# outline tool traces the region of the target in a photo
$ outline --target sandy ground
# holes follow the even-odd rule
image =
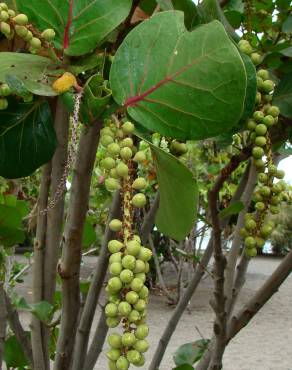
[[[245,329],[241,331],[228,347],[224,356],[223,366],[224,370],[292,370],[292,273],[280,289]],[[200,339],[197,327],[204,338],[210,338],[212,334],[213,311],[209,305],[210,293],[213,282],[207,276],[201,283],[188,308],[177,328],[170,342],[159,370],[171,370],[174,366],[172,355],[181,344]],[[150,299],[148,320],[151,330],[149,338],[152,347],[147,354],[147,362],[144,368],[146,370],[161,335],[172,313],[172,308],[166,305],[164,297],[152,294]],[[258,257],[250,263],[246,284],[238,301],[238,307],[248,300],[279,263],[279,259]],[[18,292],[29,298],[31,294],[31,276],[27,276],[25,284],[17,286]],[[83,276],[88,276],[94,267],[96,259],[87,257],[83,267]],[[107,361],[104,352],[98,361],[95,370],[107,370]],[[27,323],[29,318],[22,314],[22,319]],[[100,314],[97,310],[95,322]]]

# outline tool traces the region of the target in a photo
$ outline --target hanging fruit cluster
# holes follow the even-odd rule
[[[116,232],[116,239],[109,240],[108,247],[110,253],[109,266],[110,277],[106,289],[108,297],[108,303],[105,308],[105,313],[107,317],[107,325],[111,328],[115,328],[121,323],[123,330],[122,334],[116,332],[109,335],[108,342],[111,348],[107,353],[110,370],[126,370],[132,364],[138,367],[144,366],[145,361],[144,354],[148,349],[149,345],[146,339],[149,331],[148,327],[145,323],[148,294],[148,289],[146,285],[146,275],[149,270],[148,262],[152,256],[151,250],[141,245],[140,237],[134,234],[133,229],[135,208],[143,208],[147,201],[144,193],[147,183],[144,178],[135,176],[137,163],[142,163],[145,159],[144,152],[138,151],[134,145],[132,134],[134,130],[134,126],[131,122],[119,123],[108,122],[108,125],[101,130],[101,137],[100,141],[106,151],[106,155],[101,164],[106,176],[105,185],[108,191],[120,190],[122,202],[123,218],[110,220],[109,226],[112,231]]]
[[[269,72],[264,69],[257,70],[257,84],[256,107],[252,118],[248,120],[246,124],[248,129],[253,146],[252,152],[253,162],[258,172],[258,183],[254,193],[255,209],[253,213],[247,213],[245,219],[245,225],[241,232],[246,249],[246,253],[249,257],[253,257],[257,255],[257,248],[262,248],[272,232],[274,227],[273,222],[267,220],[268,213],[277,214],[279,211],[279,205],[286,197],[285,191],[286,187],[285,183],[281,181],[275,184],[274,179],[283,179],[285,174],[284,171],[277,169],[273,161],[270,134],[270,129],[278,123],[278,117],[280,112],[278,107],[271,105],[274,87],[274,82],[270,79]],[[261,57],[258,53],[254,53],[253,49],[247,40],[241,40],[239,43],[240,50],[250,56],[255,65],[260,63]]]

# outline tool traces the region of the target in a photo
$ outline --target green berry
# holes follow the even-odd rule
[[[23,40],[27,42],[31,41],[33,37],[33,35],[31,31],[28,31],[26,35],[26,36],[23,37]]]
[[[7,109],[8,105],[8,100],[5,98],[0,98],[0,111],[3,110]]]
[[[265,205],[266,204],[262,202],[258,202],[255,204],[255,208],[260,212],[264,211],[266,207]]]
[[[147,262],[151,259],[152,255],[152,251],[150,249],[143,247],[142,246],[139,254],[139,259],[140,259],[145,262]]]
[[[103,128],[102,128],[100,132],[101,136],[108,135],[112,137],[116,136],[115,135],[115,134],[111,129],[110,127],[105,127]]]
[[[240,40],[238,44],[240,51],[248,55],[251,55],[253,51],[253,49],[249,42],[246,40]]]
[[[131,289],[136,292],[139,292],[142,288],[144,285],[143,281],[142,280],[138,278],[134,278],[132,282],[131,283]]]
[[[141,177],[140,177],[136,179],[135,179],[132,185],[132,188],[136,190],[143,190],[147,187],[147,183],[145,179]]]
[[[128,320],[133,323],[135,323],[141,320],[141,317],[139,312],[133,309],[129,315],[128,316]]]
[[[245,221],[245,228],[250,231],[250,230],[254,230],[257,226],[256,222],[252,219],[249,219]]]
[[[6,3],[2,2],[0,4],[0,9],[7,11],[8,11],[8,7]]]
[[[267,132],[267,128],[265,124],[258,124],[255,129],[256,134],[259,136],[264,136],[266,133]]]
[[[121,148],[120,153],[121,158],[125,160],[128,160],[132,158],[133,154],[132,149],[128,147],[123,147],[125,148]]]
[[[274,82],[271,80],[265,80],[263,83],[263,84],[262,88],[265,93],[269,93],[273,91],[274,87]]]
[[[145,355],[141,354],[141,358],[139,362],[136,364],[134,365],[137,367],[144,367],[146,361],[144,356]]]
[[[280,203],[281,199],[280,201],[280,196],[276,195],[275,195],[271,198],[270,203],[271,201],[271,205],[274,205],[276,206]]]
[[[123,283],[131,283],[131,281],[132,281],[134,277],[134,273],[130,270],[128,269],[124,269],[120,274],[120,278]]]
[[[262,58],[260,54],[258,53],[252,53],[251,56],[250,55],[252,61],[254,65],[257,65],[261,63]]]
[[[135,195],[134,196],[132,199],[132,203],[135,207],[139,208],[143,208],[146,205],[147,201],[147,200],[145,195],[141,193],[139,193]]]
[[[267,126],[268,127],[270,127],[274,125],[275,121],[274,117],[270,115],[266,115],[263,120],[263,124]]]
[[[112,303],[108,303],[105,307],[105,315],[110,318],[113,318],[117,316],[118,312],[118,308],[116,304]]]
[[[255,159],[253,163],[254,163],[254,164],[257,169],[261,169],[265,167],[265,162],[261,159]]]
[[[264,117],[264,113],[261,111],[255,111],[253,115],[254,120],[259,123],[261,123]]]
[[[132,148],[134,144],[133,145],[133,141],[132,139],[128,137],[128,138],[123,139],[120,144],[121,148],[126,147]]]
[[[268,179],[268,178],[267,174],[263,173],[260,173],[258,176],[259,181],[262,183],[267,183]]]
[[[109,135],[102,135],[100,139],[100,143],[105,147],[106,147],[114,142],[113,137]]]
[[[130,134],[134,132],[135,128],[134,124],[128,121],[126,122],[122,125],[122,129],[125,134]]]
[[[118,349],[122,347],[122,339],[121,335],[117,334],[118,333],[114,333],[110,335],[109,336],[107,340],[107,341],[110,346],[115,349]]]
[[[268,169],[269,174],[274,175],[277,173],[277,167],[274,165],[270,165],[269,164]]]
[[[5,22],[9,20],[9,13],[7,11],[3,10],[1,11],[0,12],[0,21],[1,21]]]
[[[149,333],[149,329],[147,325],[143,324],[137,327],[135,331],[135,335],[137,339],[141,340],[145,339],[148,335]]]
[[[142,151],[138,151],[135,155],[133,159],[134,161],[138,163],[142,163],[146,160],[146,156],[144,152]]]
[[[244,228],[241,228],[240,231],[240,236],[244,238],[248,236],[249,235],[248,231]]]
[[[4,97],[9,96],[11,94],[11,90],[9,86],[7,84],[3,84],[1,85],[0,86],[0,95]]]
[[[28,30],[25,26],[21,26],[17,25],[15,27],[15,31],[18,36],[22,38],[25,38],[27,36]]]
[[[10,17],[14,18],[16,14],[14,10],[10,9],[8,9],[8,13]]]
[[[125,269],[128,269],[133,271],[134,270],[136,265],[136,261],[135,257],[130,255],[127,255],[122,258],[122,264]]]
[[[107,356],[109,360],[113,361],[117,361],[121,354],[120,350],[118,349],[114,349],[114,348],[112,349],[107,352]]]
[[[109,360],[108,364],[109,370],[118,370],[116,366],[116,362],[114,361]]]
[[[263,79],[261,77],[257,76],[257,86],[258,90],[261,90],[262,88],[263,83]]]
[[[28,24],[28,17],[24,14],[18,14],[17,16],[13,18],[14,21],[17,25],[24,26]]]
[[[144,299],[139,299],[137,303],[134,305],[134,309],[138,311],[139,312],[144,311],[146,307],[146,303]]]
[[[51,41],[55,38],[56,34],[54,30],[52,29],[47,29],[43,31],[41,35],[45,40],[49,42]]]
[[[260,232],[260,233],[263,238],[265,238],[269,237],[270,233],[271,235],[272,229],[271,225],[267,224],[265,224],[261,227]]]
[[[135,350],[129,350],[126,355],[128,360],[130,363],[135,365],[136,364],[140,362],[141,358],[141,356],[139,352]]]
[[[118,179],[111,178],[107,178],[105,181],[105,186],[108,191],[115,191],[119,189],[120,187],[120,185],[118,181],[116,180]]]
[[[272,205],[270,207],[270,212],[273,214],[278,214],[280,211],[278,206]]]
[[[115,143],[112,143],[107,146],[107,150],[109,154],[115,156],[119,154],[120,152],[120,148],[119,144]]]
[[[267,114],[272,116],[274,117],[278,117],[280,113],[280,111],[278,107],[276,106],[270,106],[267,110]]]
[[[252,154],[255,159],[259,159],[262,158],[263,154],[264,156],[264,151],[261,147],[257,146],[255,146],[252,151]]]
[[[109,226],[110,230],[116,232],[120,231],[121,230],[123,225],[121,221],[118,219],[114,219],[110,221]]]
[[[255,248],[247,248],[245,252],[248,258],[249,257],[251,258],[256,256],[257,254],[257,249]]]
[[[119,178],[116,172],[116,169],[114,168],[112,169],[111,169],[109,173],[111,175],[109,176],[115,179],[118,179]]]
[[[7,36],[8,35],[10,34],[11,30],[10,26],[9,24],[4,22],[0,22],[0,29],[3,34]]]
[[[115,276],[119,276],[123,269],[122,264],[119,262],[115,262],[113,263],[109,266],[109,270],[111,274]]]
[[[122,254],[121,252],[117,252],[117,253],[112,254],[109,259],[109,262],[110,264],[116,262],[121,262],[122,260]]]
[[[245,246],[248,248],[254,248],[256,245],[256,241],[254,237],[250,236],[248,236],[247,238],[246,236],[244,243],[245,241]]]
[[[277,170],[275,174],[275,177],[279,179],[283,179],[285,176],[285,172],[282,170]]]
[[[117,277],[113,277],[109,279],[107,287],[109,292],[114,294],[120,291],[122,287],[122,283],[120,279]]]
[[[116,253],[120,251],[123,248],[124,244],[117,240],[110,240],[108,243],[108,249],[110,252],[111,253]]]
[[[256,239],[256,243],[257,247],[262,248],[265,244],[265,240],[262,238],[258,237],[254,238]]]
[[[113,169],[116,165],[116,163],[114,159],[110,157],[106,157],[102,162],[102,167],[107,170]]]
[[[261,69],[259,71],[258,69],[257,76],[259,77],[263,79],[263,80],[267,80],[269,77],[269,72],[267,70]]]
[[[262,186],[260,189],[260,194],[264,197],[269,197],[271,193],[271,191],[270,187],[266,186]]]
[[[134,270],[134,273],[138,274],[141,273],[145,273],[146,271],[146,265],[144,261],[138,259],[137,261],[136,259],[136,266]]]
[[[118,175],[118,176],[123,177],[123,178],[128,176],[129,171],[128,167],[125,163],[121,162],[116,166],[116,171]]]
[[[147,340],[143,339],[144,340],[137,340],[133,347],[136,350],[140,353],[144,353],[148,351],[149,347],[149,344]]]
[[[132,309],[131,305],[128,302],[125,301],[121,302],[118,306],[118,311],[120,315],[124,316],[128,316],[130,313]]]
[[[134,345],[136,341],[136,338],[134,334],[130,332],[125,332],[127,333],[124,333],[121,339],[122,344],[127,347],[130,347]]]
[[[261,103],[262,97],[260,92],[257,92],[256,95],[256,103],[259,104]]]
[[[247,121],[247,128],[251,131],[255,129],[257,125],[257,124],[254,120],[250,119]]]
[[[116,369],[119,370],[128,370],[130,365],[129,362],[125,356],[120,356],[117,361],[116,364]]]
[[[119,294],[109,294],[107,291],[108,295],[108,302],[113,303],[117,305],[119,304],[121,300]]]
[[[116,317],[109,317],[106,319],[106,323],[109,328],[114,328],[118,326],[120,322],[120,318]]]
[[[134,291],[130,291],[126,294],[126,298],[125,296],[127,302],[133,305],[137,302],[139,298],[138,294]]]
[[[258,136],[257,138],[256,136],[255,143],[256,145],[262,147],[264,147],[266,145],[267,141],[265,137],[263,136]]]
[[[127,252],[129,255],[136,256],[140,253],[141,247],[140,243],[135,240],[132,240],[127,243]]]
[[[143,299],[147,298],[149,295],[149,288],[148,290],[147,286],[144,285],[138,293],[139,297]]]
[[[30,40],[30,44],[32,48],[36,49],[40,49],[41,47],[41,40],[35,37],[34,37]]]

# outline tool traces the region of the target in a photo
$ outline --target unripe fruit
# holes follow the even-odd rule
[[[147,274],[150,270],[150,266],[148,262],[145,262],[145,273]]]
[[[112,178],[117,179],[119,178],[116,172],[116,169],[114,168],[112,169],[111,169],[109,173]]]
[[[3,110],[7,109],[8,105],[8,100],[4,98],[0,98],[0,111]]]
[[[111,137],[113,136],[107,135],[102,135],[100,139],[100,143],[105,147],[106,147],[114,142],[113,138]]]
[[[256,241],[254,237],[250,236],[249,236],[245,238],[245,246],[248,248],[254,248],[256,245]]]
[[[116,304],[112,303],[108,303],[105,307],[105,315],[108,317],[113,318],[117,316],[118,312],[118,308]]]
[[[135,365],[135,364],[139,363],[140,359],[141,361],[141,356],[139,352],[135,350],[129,350],[126,355],[129,362]]]
[[[112,349],[108,351],[107,354],[108,359],[112,361],[118,361],[116,360],[120,357],[121,353],[119,349]]]
[[[117,305],[120,303],[121,299],[119,295],[120,294],[108,294],[108,301],[111,303],[113,303]]]
[[[49,42],[53,40],[56,35],[55,31],[52,29],[47,29],[43,31],[41,35],[45,40]]]
[[[122,286],[122,284],[121,280],[117,277],[112,277],[114,278],[109,279],[108,284],[107,286],[110,293],[116,293],[121,290]]]
[[[278,117],[278,116],[280,113],[280,111],[278,107],[276,106],[270,106],[267,110],[267,114],[272,116],[274,117]]]
[[[107,157],[103,159],[102,163],[101,163],[103,168],[107,170],[113,169],[116,165],[116,163],[114,159],[110,157]]]
[[[134,274],[131,270],[127,269],[124,269],[120,274],[120,278],[123,283],[130,283],[133,279],[134,278]]]
[[[261,103],[262,97],[260,92],[257,92],[256,95],[256,103],[259,104]]]
[[[263,101],[264,103],[268,103],[272,101],[273,96],[268,94],[267,95],[263,95]]]
[[[263,183],[266,183],[268,180],[268,176],[264,173],[260,173],[258,177],[259,181]]]
[[[255,167],[257,167],[257,169],[261,169],[265,167],[265,162],[261,159],[255,159],[253,163],[254,163]]]
[[[260,54],[256,53],[252,53],[251,56],[250,56],[253,63],[253,64],[257,65],[261,63],[262,58]]]
[[[139,299],[137,303],[134,305],[134,309],[138,311],[139,312],[144,311],[146,307],[146,303],[145,300],[141,299]]]
[[[146,271],[146,267],[145,262],[144,262],[141,260],[136,260],[136,266],[134,272],[134,273],[139,274],[137,273],[142,273],[146,272],[145,269]]]
[[[263,238],[267,238],[271,233],[272,232],[272,228],[271,225],[267,224],[265,224],[261,227],[260,232],[260,233]]]
[[[132,310],[130,314],[128,316],[128,320],[133,323],[135,323],[141,320],[141,317],[139,312],[135,310]]]
[[[146,205],[147,201],[146,196],[144,194],[140,193],[139,193],[135,195],[134,195],[132,199],[132,203],[135,207],[139,208],[143,208]]]
[[[135,278],[136,278],[140,279],[144,284],[146,280],[146,274],[144,273],[137,273],[136,275],[135,273]]]
[[[252,131],[253,130],[256,128],[257,124],[254,120],[250,119],[249,119],[247,123],[247,128]]]
[[[256,243],[257,247],[262,248],[264,245],[265,244],[265,240],[259,237],[254,238],[256,239]]]
[[[141,325],[140,325],[136,328],[135,333],[136,338],[140,340],[144,339],[148,336],[149,332],[149,329],[147,325],[143,324]]]
[[[267,132],[267,128],[265,124],[258,124],[255,129],[256,134],[259,136],[264,136],[266,133]]]
[[[110,230],[116,232],[120,231],[122,229],[122,225],[123,225],[121,221],[118,219],[114,219],[110,221],[109,226]]]
[[[19,25],[24,26],[28,24],[28,17],[24,14],[18,14],[17,16],[13,18],[13,19],[17,25]]]
[[[128,302],[125,301],[121,302],[118,306],[118,311],[120,315],[124,316],[128,316],[130,313],[132,309],[131,305]]]
[[[127,333],[124,333],[121,339],[122,344],[127,347],[133,346],[135,344],[136,340],[136,338],[134,334],[130,332],[125,332]]]
[[[122,254],[121,252],[117,252],[117,253],[112,254],[109,259],[109,263],[111,264],[117,262],[121,262],[122,258]]]
[[[138,278],[134,278],[132,282],[131,283],[131,289],[136,292],[139,292],[142,288],[144,285],[143,281],[142,280]]]
[[[108,364],[109,370],[118,370],[116,366],[116,362],[114,361],[109,360]]]
[[[273,91],[274,87],[274,82],[271,80],[265,80],[263,83],[262,89],[263,89],[265,93],[271,93],[269,92]]]
[[[275,121],[274,117],[270,115],[266,115],[263,120],[263,124],[264,124],[268,127],[270,127],[274,125]]]
[[[115,135],[115,134],[111,129],[110,127],[105,127],[103,128],[102,128],[100,132],[101,136],[108,135],[112,137],[116,136]]]
[[[246,220],[245,223],[245,228],[248,230],[254,230],[257,226],[256,222],[252,219],[248,219],[250,220]]]
[[[267,141],[265,137],[263,136],[258,136],[257,138],[256,136],[255,143],[256,145],[262,147],[264,147],[266,145]]]
[[[241,228],[240,231],[240,236],[244,238],[248,236],[249,235],[248,231],[244,228]]]
[[[126,295],[126,297],[125,297],[127,302],[133,305],[138,302],[139,297],[137,293],[133,291],[129,291]]]
[[[142,151],[138,151],[135,155],[133,159],[135,162],[140,163],[144,162],[146,160],[146,156],[144,152]]]
[[[139,297],[143,299],[147,298],[149,295],[149,288],[148,290],[147,286],[144,285],[140,291],[138,293]]]
[[[130,365],[129,362],[125,356],[120,356],[116,363],[116,369],[119,370],[128,370]]]
[[[8,12],[9,16],[13,18],[13,16],[14,18],[16,14],[14,10],[10,9],[8,9]]]
[[[132,148],[133,146],[133,140],[131,138],[127,137],[128,138],[123,139],[120,144],[121,148],[126,147]]]
[[[119,276],[123,268],[121,263],[119,262],[115,262],[111,264],[109,268],[110,273],[115,276]]]
[[[109,336],[107,340],[108,343],[112,348],[117,349],[121,348],[122,344],[122,339],[121,335],[117,334],[118,333],[114,333],[110,335]]]
[[[270,212],[273,214],[278,214],[280,211],[278,206],[272,205],[270,207]]]
[[[116,166],[116,171],[118,175],[118,176],[123,177],[127,177],[129,172],[128,166],[125,163],[121,162]]]
[[[135,240],[132,240],[127,243],[127,252],[129,255],[136,256],[140,253],[141,247],[140,243]]]
[[[116,143],[112,143],[107,146],[107,150],[109,154],[115,156],[119,154],[120,150],[120,146]]]
[[[28,31],[26,35],[26,36],[23,37],[23,40],[27,42],[29,42],[31,39],[32,41],[33,35],[31,31]]]
[[[133,348],[139,352],[139,353],[143,353],[147,352],[149,348],[149,344],[147,340],[143,339],[145,340],[140,340],[136,341],[136,342],[133,347],[135,347]]]
[[[271,193],[271,189],[267,186],[262,186],[260,190],[260,194],[264,197],[269,197]]]
[[[262,121],[264,117],[264,113],[261,111],[255,111],[253,115],[254,120],[259,123],[262,122]]]
[[[259,159],[264,155],[264,151],[261,147],[255,146],[252,151],[252,154],[255,159]]]
[[[268,167],[268,171],[271,175],[275,175],[277,171],[277,167],[274,165],[269,165]]]
[[[252,46],[250,44],[247,40],[240,40],[238,44],[240,51],[248,55],[252,54],[253,50]]]
[[[122,264],[125,269],[134,270],[136,265],[136,261],[135,257],[130,255],[127,255],[122,258]]]
[[[7,84],[3,84],[1,85],[0,86],[0,95],[4,97],[9,96],[11,94],[11,90],[9,86]]]
[[[257,76],[257,86],[258,90],[261,90],[262,88],[263,83],[263,79],[261,77]]]
[[[119,189],[120,187],[120,185],[118,181],[116,180],[118,179],[111,178],[107,178],[105,181],[105,186],[108,191],[115,191]]]
[[[119,324],[120,322],[120,318],[116,317],[109,317],[106,319],[106,323],[109,328],[116,328]]]
[[[36,49],[40,49],[41,47],[41,40],[35,37],[34,37],[30,40],[30,44],[32,48]]]
[[[8,11],[8,7],[6,3],[2,2],[0,4],[0,9],[7,11]]]
[[[140,259],[145,262],[147,262],[151,259],[152,255],[152,251],[150,249],[143,247],[142,246],[139,254],[139,259]]]
[[[133,154],[132,150],[128,147],[123,147],[125,148],[121,148],[120,153],[121,158],[125,160],[128,160],[132,158]]]
[[[277,170],[275,174],[275,177],[279,179],[283,179],[285,176],[285,172],[282,170]]]
[[[125,134],[129,134],[133,133],[133,132],[135,128],[134,124],[128,121],[126,122],[122,125],[122,129]]]
[[[146,361],[144,356],[145,355],[141,354],[141,358],[139,362],[136,364],[134,365],[137,367],[143,367],[144,366]]]
[[[15,27],[15,31],[18,36],[22,38],[25,38],[26,37],[28,33],[28,29],[24,26],[20,26],[16,25]]]
[[[263,80],[267,80],[269,77],[269,72],[267,70],[261,69],[259,71],[258,69],[257,76],[259,77],[263,79]]]
[[[10,25],[8,23],[2,22],[0,24],[0,29],[2,33],[6,35],[6,36],[10,34],[11,30]]]
[[[7,11],[3,10],[1,11],[0,12],[0,21],[4,21],[5,22],[9,20],[9,15]]]
[[[245,252],[247,256],[251,258],[256,256],[257,254],[257,249],[255,248],[247,248]]]
[[[146,180],[144,178],[140,177],[136,179],[135,180],[132,185],[132,188],[136,190],[144,190],[146,188],[147,184]]]
[[[265,203],[261,202],[257,202],[255,205],[255,208],[259,211],[261,212],[265,210],[266,206],[265,208]]]
[[[120,251],[123,248],[124,244],[117,240],[110,240],[108,243],[108,248],[111,254],[112,253],[116,253]]]

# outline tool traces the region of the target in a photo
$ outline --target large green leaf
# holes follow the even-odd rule
[[[3,358],[6,364],[7,368],[20,369],[22,369],[29,364],[24,353],[21,346],[15,336],[13,336],[15,335],[11,336],[5,341],[4,346]],[[29,336],[29,331],[25,333]]]
[[[54,28],[56,32],[55,45],[58,49],[62,49],[67,26],[69,26],[69,46],[65,51],[67,55],[74,56],[79,56],[90,52],[99,44],[103,41],[106,36],[112,31],[126,18],[130,11],[132,4],[132,0],[80,0],[76,1],[70,0],[42,0],[40,6],[40,0],[16,0],[19,11],[26,13],[31,21],[41,30],[48,28]],[[71,3],[73,4],[72,23],[68,22],[70,18],[70,7]]]
[[[196,362],[200,360],[204,353],[207,348],[209,341],[210,340],[206,340],[202,339],[194,342],[188,343],[181,345],[175,353],[173,357],[174,361],[177,366],[187,364],[192,365]]]
[[[160,133],[164,135],[184,139],[202,139],[215,136],[220,134],[237,123],[243,112],[246,88],[246,74],[243,62],[237,49],[226,33],[223,26],[217,21],[198,27],[192,32],[187,32],[184,24],[183,13],[178,11],[171,11],[158,14],[136,27],[126,38],[115,56],[110,75],[110,82],[114,98],[119,104],[127,107],[129,114],[146,128]]]
[[[84,227],[83,230],[82,245],[84,248],[88,248],[89,247],[96,242],[97,238],[96,232],[94,227],[89,217],[87,217],[85,221]]]
[[[56,137],[52,122],[51,111],[47,101],[37,101],[33,103],[16,103],[11,100],[8,109],[0,112],[0,176],[7,178],[18,178],[27,176],[34,172],[39,167],[49,161],[52,157],[54,153],[56,145]]]
[[[167,235],[176,240],[182,240],[188,235],[192,228],[196,217],[198,201],[198,190],[196,181],[190,171],[176,157],[149,143],[151,147],[153,159],[156,167],[160,196],[159,209],[156,216],[155,223],[158,228],[163,234]]]
[[[0,245],[7,247],[11,247],[18,243],[24,242],[25,237],[24,232],[21,227],[22,216],[20,212],[16,207],[0,204]]]
[[[289,118],[292,118],[292,72],[284,77],[283,78],[277,86],[275,90],[274,95],[273,104],[277,105],[278,106],[280,110],[282,115]]]
[[[47,58],[41,56],[21,53],[0,52],[0,83],[10,82],[12,78],[9,76],[12,76],[19,79],[25,89],[34,94],[44,96],[53,96],[57,95],[51,87],[52,81],[56,79],[51,75],[57,76],[59,73],[56,66]]]

